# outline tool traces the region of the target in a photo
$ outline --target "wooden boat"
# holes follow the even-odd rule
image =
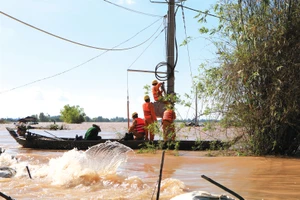
[[[136,149],[147,148],[148,144],[155,148],[162,149],[166,149],[191,150],[204,150],[223,147],[228,147],[229,142],[223,142],[218,140],[210,141],[191,141],[187,140],[167,142],[160,141],[156,140],[152,142],[141,140],[103,139],[97,140],[87,140],[74,138],[54,137],[49,137],[27,131],[26,135],[20,137],[13,128],[6,127],[11,136],[24,148],[43,149],[71,150],[75,148],[79,150],[85,150],[92,146],[96,145],[100,143],[104,143],[107,141],[117,141],[122,144],[131,148],[132,149]]]

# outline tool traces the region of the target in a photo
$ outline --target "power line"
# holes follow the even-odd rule
[[[211,14],[207,12],[202,11],[188,7],[180,4],[176,4],[177,6],[185,8],[190,10],[204,14],[209,16],[221,19],[224,19],[229,21],[229,20],[222,17],[220,17],[216,15]]]
[[[129,67],[133,67],[132,66],[143,54],[152,44],[158,37],[166,28],[165,26],[161,31],[151,42],[142,52],[133,62],[128,68],[129,69],[131,68]]]
[[[164,27],[160,32],[151,42],[142,52],[131,64],[128,68],[127,70],[127,100],[129,103],[129,88],[128,90],[129,86],[128,87],[129,83],[128,70],[129,69],[132,67],[132,66],[144,53],[152,44],[158,37],[166,28],[166,26],[164,26]]]
[[[0,92],[0,94],[1,94],[12,91],[13,90],[21,88],[35,83],[55,77],[63,74],[80,67],[101,56],[106,53],[110,51],[111,50],[107,50],[102,53],[80,64],[76,66],[59,73],[43,78],[30,82],[26,84],[24,84],[20,86],[14,87],[16,88],[11,88],[11,89]],[[158,31],[160,29],[161,25],[160,25],[156,31],[146,40],[143,43],[143,44],[150,40]],[[116,46],[114,47],[117,47],[127,42],[133,38],[141,32],[141,31],[140,31],[132,37]],[[153,42],[152,40],[151,45]],[[143,31],[144,30],[146,29],[141,30]],[[155,38],[156,39],[158,36]]]
[[[113,5],[124,9],[129,11],[145,15],[155,17],[163,17],[163,16],[151,14],[142,12],[127,8],[111,2],[107,0],[104,0],[104,1]]]
[[[190,57],[189,44],[188,46],[189,41],[188,43],[187,31],[185,18],[183,6],[182,8],[181,6],[182,10],[182,14],[183,22],[184,26],[185,36],[187,51],[188,55],[189,65],[191,76],[192,76],[191,61]]]
[[[57,38],[74,44],[82,46],[89,48],[101,50],[110,51],[122,51],[129,50],[140,46],[145,43],[144,42],[134,46],[126,48],[122,48],[118,49],[114,48],[110,48],[96,47],[84,44],[67,39],[56,35],[41,29],[29,24],[11,16],[1,11],[0,10],[0,14],[2,14],[8,17],[25,25],[42,32],[46,34],[50,35]],[[156,22],[160,20],[159,18],[158,20],[151,24],[149,27],[156,23]]]
[[[189,48],[187,33],[187,31],[185,17],[183,6],[182,2],[181,4],[182,16],[184,27],[185,35],[186,45],[188,57],[190,72],[190,74],[192,81],[193,84],[193,80],[192,71],[191,62]],[[186,119],[189,113],[190,108],[189,106],[186,117]]]

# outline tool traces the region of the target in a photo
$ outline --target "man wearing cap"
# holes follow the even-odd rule
[[[165,83],[163,82],[158,82],[157,80],[153,80],[152,83],[152,91],[153,97],[155,101],[161,101],[163,97],[163,89],[162,91],[161,86]]]
[[[133,133],[135,141],[136,140],[144,140],[145,136],[145,124],[144,120],[138,117],[138,113],[137,112],[133,112],[135,113],[132,113],[133,122],[131,126],[129,127],[128,131],[129,133]]]
[[[144,139],[149,140],[149,134],[150,136],[150,141],[153,141],[154,139],[154,126],[153,126],[156,121],[157,123],[157,118],[155,112],[153,103],[150,102],[150,98],[148,95],[144,96],[145,103],[143,105],[143,110],[144,114],[145,124],[146,130],[145,128],[146,138]]]
[[[87,140],[97,140],[102,139],[101,136],[98,136],[98,133],[101,132],[101,128],[98,125],[94,124],[93,124],[91,128],[89,128],[85,134],[84,139]]]

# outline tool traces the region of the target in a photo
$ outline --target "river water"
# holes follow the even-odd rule
[[[90,199],[121,200],[156,199],[158,182],[162,158],[162,150],[155,153],[141,153],[131,150],[124,152],[105,152],[93,158],[85,151],[72,150],[68,151],[52,150],[33,150],[20,147],[5,130],[0,130],[1,141],[0,146],[6,150],[0,157],[0,167],[6,166],[17,170],[16,176],[9,178],[0,178],[0,191],[14,199],[68,199],[72,200],[79,199],[85,200]],[[204,179],[200,175],[204,175],[232,190],[247,200],[256,199],[272,200],[287,199],[300,199],[300,159],[292,158],[229,156],[231,157],[209,157],[210,152],[188,151],[166,151],[163,160],[162,178],[159,196],[161,200],[168,200],[178,195],[193,191],[205,191],[215,194],[223,194],[234,198],[234,196]],[[104,132],[102,127],[102,136],[112,137],[113,133],[109,132]],[[78,131],[70,130],[65,133],[74,136]],[[79,132],[84,134],[84,129]],[[18,159],[11,159],[12,156]]]

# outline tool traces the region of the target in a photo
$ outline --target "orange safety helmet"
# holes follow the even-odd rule
[[[147,94],[145,97],[144,95],[144,99],[146,102],[147,99],[151,99],[150,98]]]
[[[139,113],[136,112],[132,113],[132,117],[136,116],[134,115],[138,116],[138,114]]]
[[[158,84],[158,81],[157,80],[153,80],[152,83],[152,85]]]

